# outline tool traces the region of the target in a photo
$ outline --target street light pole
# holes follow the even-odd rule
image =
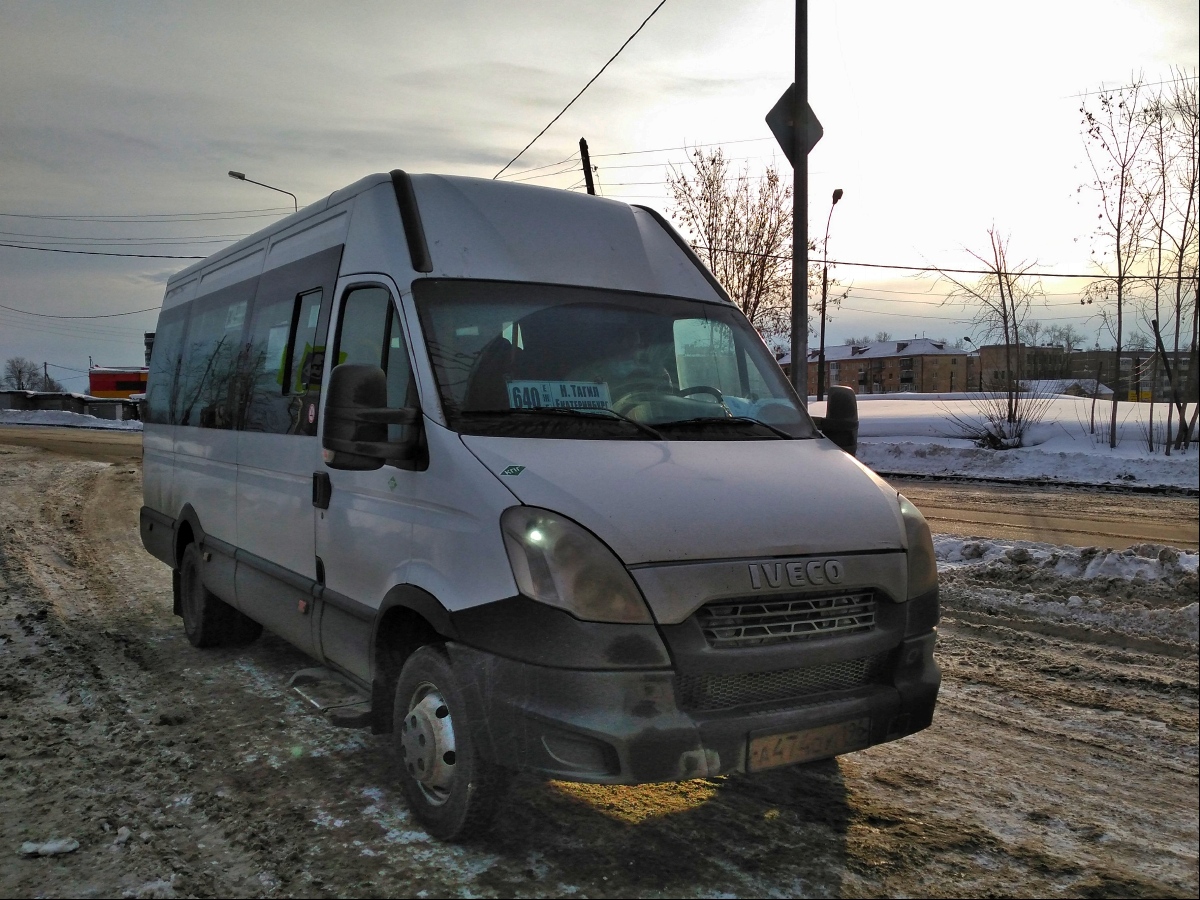
[[[294,210],[298,212],[298,201],[295,195],[288,191],[246,178],[246,174],[230,170],[228,176],[235,179],[257,185],[282,193],[286,194],[292,198],[294,203]]]
[[[968,336],[964,336],[963,340],[967,343],[971,344],[975,347],[975,351],[978,352],[980,347]],[[980,365],[979,374],[979,389],[981,393],[983,389],[983,372]],[[964,374],[964,379],[966,383],[966,390],[970,390],[970,385],[969,378]]]
[[[824,400],[825,380],[825,343],[826,313],[828,278],[828,252],[827,254],[831,220],[833,209],[844,194],[843,189],[839,188],[833,191],[830,210],[827,219],[827,225],[823,247],[822,293],[821,298],[819,348],[817,382],[817,401]]]

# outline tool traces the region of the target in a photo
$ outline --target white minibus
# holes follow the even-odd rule
[[[835,389],[825,419],[811,419],[755,330],[675,230],[654,210],[592,196],[511,183],[395,171],[366,177],[170,278],[153,346],[144,419],[143,545],[174,571],[174,607],[195,647],[245,644],[270,628],[369,701],[369,725],[392,738],[405,797],[433,835],[452,840],[487,826],[515,769],[582,783],[636,784],[759,771],[830,757],[908,735],[930,725],[940,682],[933,654],[938,613],[937,571],[928,526],[912,504],[854,458],[858,416],[852,391]]]

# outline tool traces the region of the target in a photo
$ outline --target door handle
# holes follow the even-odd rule
[[[312,499],[312,505],[320,510],[328,509],[332,492],[332,486],[329,474],[325,472],[313,472]]]

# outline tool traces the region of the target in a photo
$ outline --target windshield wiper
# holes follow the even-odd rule
[[[466,416],[511,415],[555,415],[598,420],[613,419],[626,422],[656,440],[662,441],[666,439],[655,429],[614,410],[607,408],[590,410],[561,407],[539,407],[531,408],[500,409],[463,411],[459,415]]]
[[[792,440],[794,436],[774,426],[752,417],[740,416],[711,417],[707,416],[664,422],[655,423],[661,428],[666,428],[680,426],[705,425],[748,424],[760,426],[767,429],[780,438]]]

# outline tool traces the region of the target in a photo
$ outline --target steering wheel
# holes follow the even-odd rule
[[[717,388],[705,385],[697,385],[684,389],[669,388],[656,381],[638,382],[631,383],[630,389],[613,402],[613,409],[624,414],[640,403],[659,399],[666,395],[685,397],[700,393],[711,395],[728,415],[722,392]]]
[[[715,398],[724,407],[724,401],[722,392],[718,389],[714,387],[705,385],[695,385],[689,388],[678,390],[676,393],[681,397],[685,397],[699,393],[709,394]]]
[[[627,389],[618,397],[613,400],[612,406],[613,410],[623,414],[642,402],[660,398],[665,394],[675,394],[674,388],[664,385],[662,381],[651,378],[639,378],[628,382],[624,385]]]

